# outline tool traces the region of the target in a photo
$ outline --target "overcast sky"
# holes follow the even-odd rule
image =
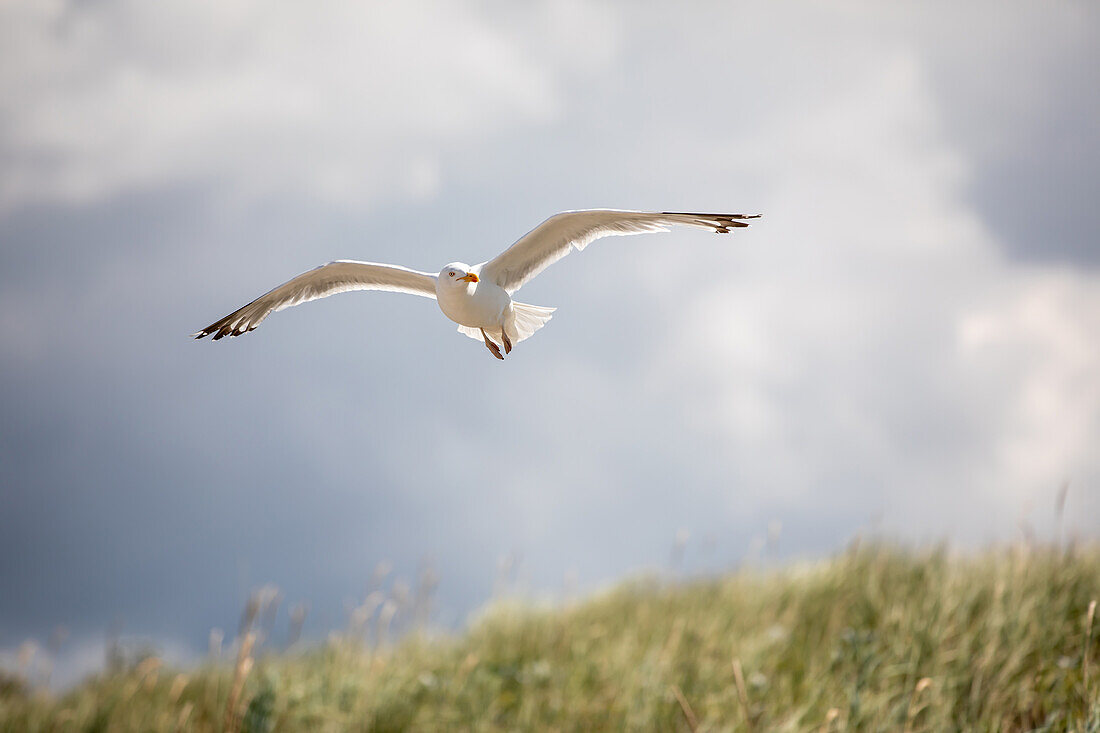
[[[773,525],[780,558],[829,554],[859,532],[969,547],[1019,538],[1022,524],[1051,539],[1057,491],[1069,481],[1064,533],[1100,537],[1100,93],[1100,8],[1094,2],[893,4],[848,2],[651,5],[603,2],[314,4],[12,0],[0,7],[0,663],[11,664],[19,644],[69,629],[57,660],[69,678],[100,662],[106,630],[153,640],[178,660],[203,653],[210,628],[234,629],[248,589],[274,582],[290,603],[310,602],[309,635],[343,627],[381,560],[409,582],[429,562],[440,575],[436,622],[453,627],[491,596],[501,557],[516,555],[520,588],[558,595],[569,577],[585,590],[668,562],[676,533],[686,536],[685,567],[716,570],[745,561]],[[297,273],[334,258],[369,259],[433,271],[453,260],[487,260],[554,211],[591,207],[765,213],[755,226],[723,238],[696,231],[605,240],[555,265],[522,291],[522,300],[559,308],[552,322],[500,364],[423,299],[380,293],[348,294],[277,314],[244,339],[192,342],[187,335]]]

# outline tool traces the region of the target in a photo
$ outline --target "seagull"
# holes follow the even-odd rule
[[[555,309],[516,302],[511,298],[519,289],[553,263],[575,250],[580,251],[593,241],[605,237],[668,231],[667,226],[680,225],[705,229],[728,235],[730,229],[748,227],[748,221],[761,215],[646,212],[602,209],[567,211],[550,217],[495,258],[474,266],[461,262],[451,262],[434,275],[395,265],[346,260],[333,261],[295,277],[191,336],[197,339],[213,334],[213,340],[254,331],[272,312],[342,292],[358,290],[376,290],[407,293],[436,299],[442,314],[458,324],[458,332],[483,342],[495,358],[503,360],[516,344],[530,337],[550,320]]]

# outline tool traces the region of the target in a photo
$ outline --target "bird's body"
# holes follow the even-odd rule
[[[480,279],[464,281],[460,287],[447,287],[446,280],[437,280],[436,292],[438,304],[442,312],[453,321],[460,325],[473,328],[482,328],[498,330],[505,325],[512,315],[511,298],[505,290],[495,283],[484,281]],[[469,272],[479,276],[475,268],[470,268],[459,263],[454,265],[463,269],[457,274],[467,276]]]
[[[271,291],[194,335],[197,339],[212,334],[215,340],[253,330],[272,312],[307,301],[350,290],[389,290],[435,298],[443,314],[459,325],[459,332],[484,342],[495,357],[501,359],[500,346],[509,354],[513,345],[531,336],[549,320],[554,309],[515,302],[511,296],[526,282],[573,249],[580,250],[599,237],[667,230],[666,225],[677,224],[704,228],[727,234],[730,228],[747,226],[746,220],[760,215],[695,214],[662,212],[658,213],[606,210],[564,212],[551,217],[496,258],[473,267],[461,262],[450,263],[435,275],[398,266],[366,262],[335,261],[304,273]]]

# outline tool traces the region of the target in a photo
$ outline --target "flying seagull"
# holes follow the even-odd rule
[[[213,340],[239,335],[255,329],[272,312],[342,292],[357,290],[378,290],[408,293],[436,299],[443,314],[458,324],[458,331],[485,344],[495,358],[503,360],[501,346],[508,355],[515,344],[527,339],[549,321],[555,309],[516,302],[511,296],[540,272],[575,249],[579,251],[598,238],[665,231],[669,225],[685,225],[728,235],[730,229],[749,226],[746,220],[758,218],[759,214],[750,215],[600,210],[567,211],[552,216],[492,260],[473,266],[453,261],[434,275],[394,265],[344,260],[333,261],[295,277],[193,335],[197,340],[213,333]]]

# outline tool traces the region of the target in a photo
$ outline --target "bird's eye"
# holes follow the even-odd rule
[[[455,276],[455,272],[451,271],[449,274],[450,277],[454,277]]]

